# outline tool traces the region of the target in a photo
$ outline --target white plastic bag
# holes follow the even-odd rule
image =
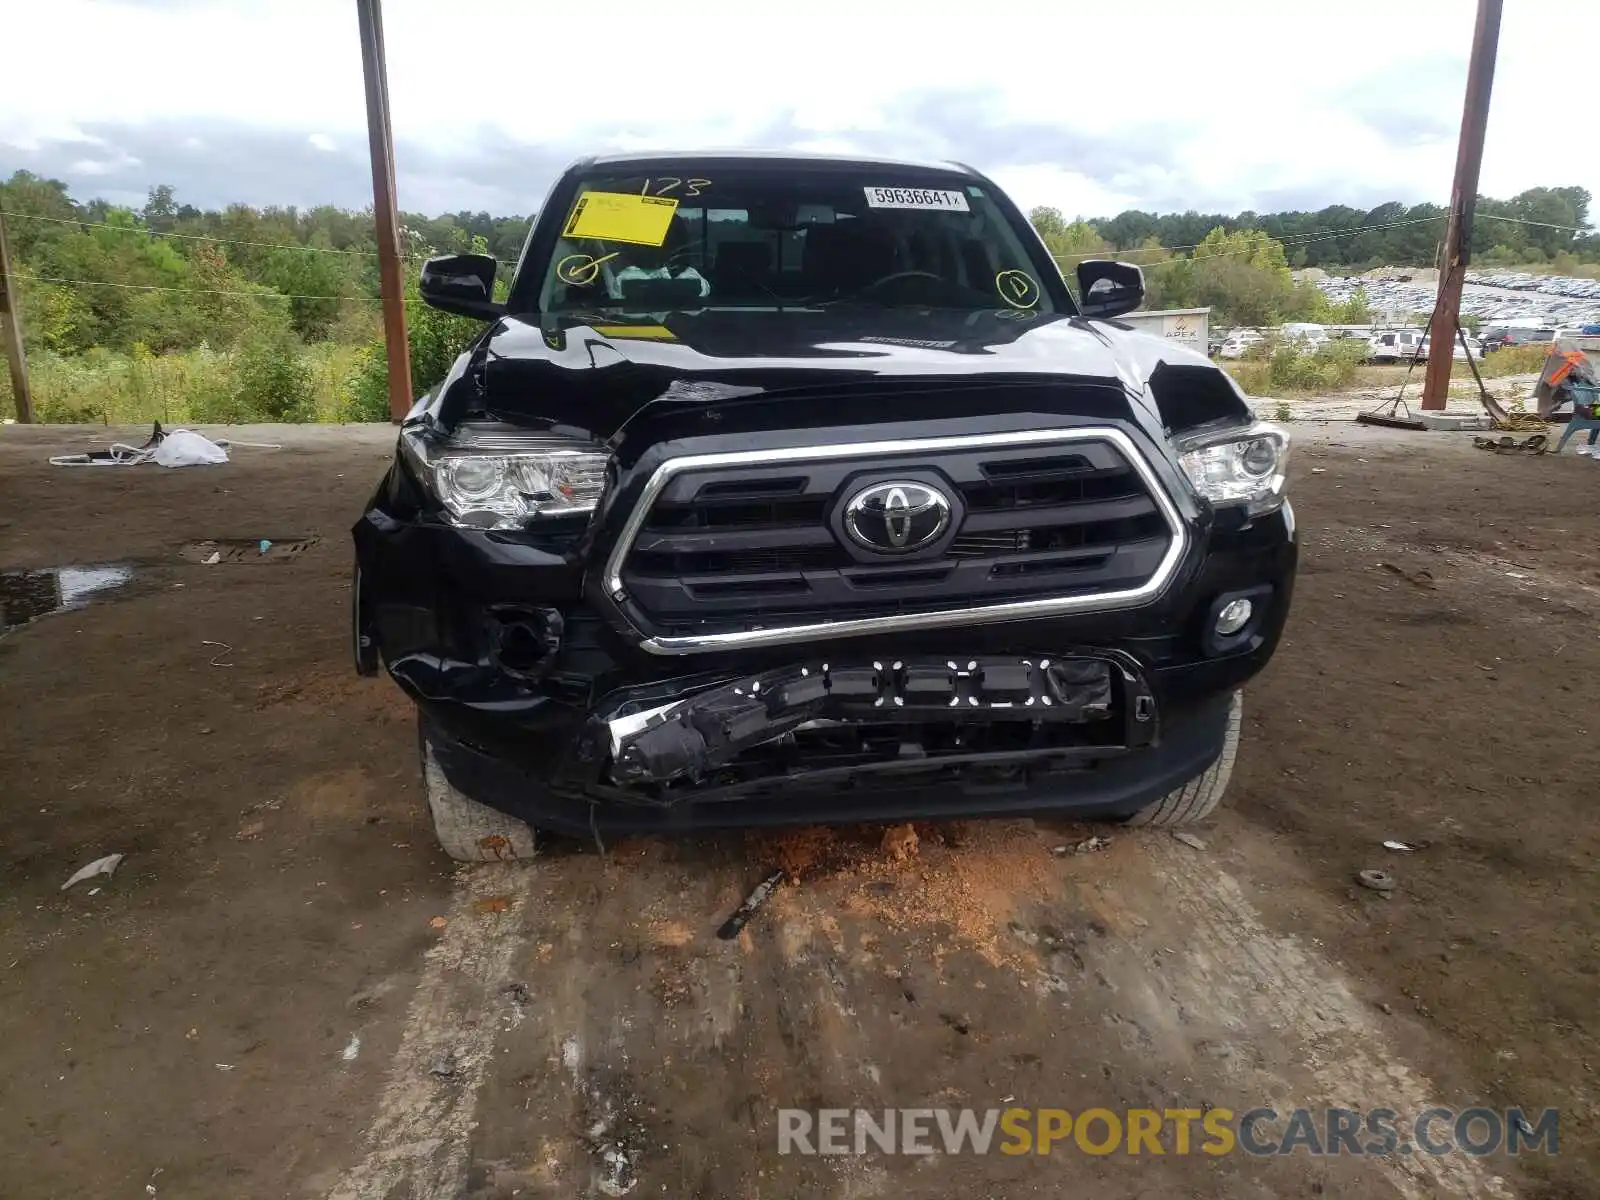
[[[219,464],[229,462],[227,450],[200,434],[184,429],[169,431],[154,451],[152,457],[155,462],[166,467]]]

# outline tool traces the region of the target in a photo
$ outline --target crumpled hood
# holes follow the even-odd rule
[[[1003,310],[973,312],[840,308],[824,310],[726,310],[627,318],[593,315],[540,322],[505,317],[479,341],[464,369],[452,373],[434,403],[437,417],[447,425],[475,413],[518,423],[561,424],[608,439],[648,404],[676,405],[762,394],[850,393],[1075,381],[1119,385],[1134,400],[1143,395],[1150,373],[1164,362],[1211,367],[1207,360],[1191,351],[1111,323]]]

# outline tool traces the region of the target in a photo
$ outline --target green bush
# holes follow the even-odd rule
[[[365,346],[359,354],[345,389],[345,402],[340,414],[342,420],[359,422],[379,422],[389,419],[386,349],[382,338]]]
[[[439,383],[449,371],[457,357],[484,328],[483,322],[446,313],[417,302],[407,304],[406,314],[413,397],[419,397]],[[364,348],[346,387],[347,402],[344,414],[346,420],[382,421],[389,417],[386,346],[381,336]],[[417,301],[415,285],[408,287],[408,297]]]
[[[301,356],[293,339],[281,331],[265,332],[246,345],[234,365],[234,397],[243,416],[237,419],[300,422],[315,420],[316,412],[311,370]]]
[[[1234,368],[1235,378],[1249,395],[1264,395],[1282,391],[1310,392],[1329,391],[1348,385],[1355,379],[1366,359],[1366,343],[1358,339],[1342,339],[1327,342],[1310,354],[1293,344],[1273,342],[1261,357],[1246,360]]]

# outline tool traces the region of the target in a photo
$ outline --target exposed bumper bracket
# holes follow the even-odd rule
[[[1084,725],[1122,718],[1129,732],[1110,744],[1148,743],[1154,731],[1154,700],[1141,674],[1111,657],[1061,657],[878,661],[857,665],[818,663],[782,669],[718,687],[645,713],[633,713],[603,721],[612,752],[611,778],[623,786],[698,778],[753,748],[782,737],[810,723],[847,724],[903,724],[910,731],[920,724],[1011,721],[1047,725]]]

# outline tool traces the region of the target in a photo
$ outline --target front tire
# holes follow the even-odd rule
[[[419,728],[421,768],[424,790],[439,844],[449,857],[459,862],[486,862],[531,859],[537,852],[537,832],[528,824],[468,797],[451,784],[439,764],[427,735]]]
[[[1201,774],[1128,818],[1126,823],[1132,826],[1177,827],[1197,823],[1211,814],[1222,800],[1230,780],[1241,736],[1242,694],[1236,691],[1231,699],[1222,751],[1217,760]]]

